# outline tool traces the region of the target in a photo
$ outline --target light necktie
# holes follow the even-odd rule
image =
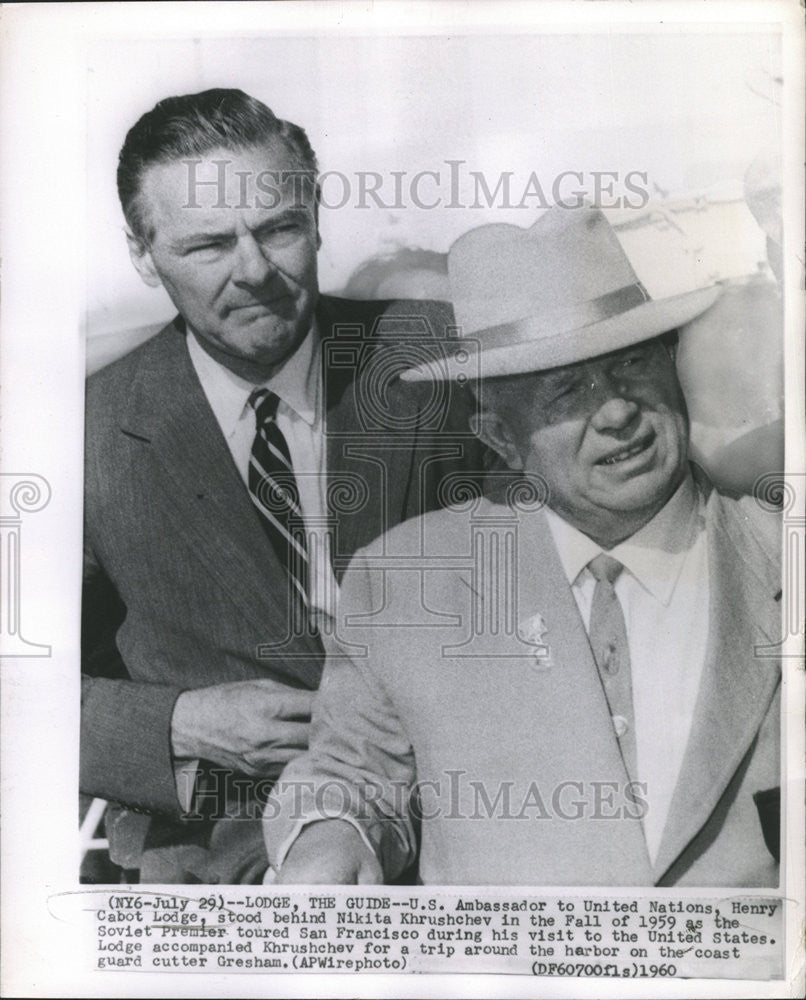
[[[618,560],[602,553],[589,562],[588,566],[596,581],[592,602],[589,633],[590,642],[610,711],[624,764],[631,780],[638,780],[637,756],[629,648],[623,611],[613,585],[624,567]]]
[[[280,562],[285,568],[290,581],[291,608],[295,611],[293,619],[297,632],[304,628],[309,605],[308,586],[308,554],[298,488],[287,443],[276,421],[279,399],[276,394],[264,388],[254,390],[247,401],[256,413],[256,432],[250,456],[248,472],[248,485],[250,496],[260,514],[263,525]]]

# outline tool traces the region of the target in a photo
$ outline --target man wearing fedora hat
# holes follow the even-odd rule
[[[527,230],[507,225],[486,225],[459,238],[448,255],[455,314],[465,340],[451,356],[407,371],[403,378],[465,380],[477,396],[474,429],[517,478],[482,498],[457,490],[453,506],[402,525],[356,556],[346,577],[339,622],[340,651],[330,657],[315,708],[309,751],[287,767],[266,808],[264,827],[270,860],[281,882],[377,882],[394,878],[415,857],[420,839],[419,873],[425,884],[777,886],[778,882],[780,664],[775,658],[780,630],[779,522],[754,499],[721,496],[688,460],[688,416],[674,366],[674,329],[704,312],[719,294],[712,285],[651,298],[601,211],[557,207]]]

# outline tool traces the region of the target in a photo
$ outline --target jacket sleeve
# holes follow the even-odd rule
[[[269,798],[264,814],[264,834],[271,865],[277,869],[304,826],[321,819],[338,818],[351,822],[374,851],[382,864],[386,882],[398,877],[414,860],[418,851],[409,805],[416,777],[413,749],[396,710],[373,666],[371,645],[367,644],[369,630],[354,626],[344,627],[328,659],[314,707],[309,750],[288,764]],[[371,574],[360,555],[355,558],[345,578],[340,600],[339,623],[371,610]]]
[[[131,808],[177,816],[181,814],[171,750],[170,727],[174,704],[182,689],[174,686],[131,681],[115,643],[115,634],[125,615],[125,609],[114,588],[90,550],[85,548],[82,600],[82,658],[80,788],[84,793],[119,802]]]

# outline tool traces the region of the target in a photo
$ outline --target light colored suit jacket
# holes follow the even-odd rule
[[[416,856],[416,824],[406,806],[409,791],[416,788],[421,818],[420,878],[427,884],[776,886],[776,791],[780,786],[779,665],[773,643],[780,637],[779,518],[760,509],[752,499],[731,500],[712,490],[705,507],[711,586],[710,631],[702,682],[688,745],[657,858],[651,863],[642,832],[640,791],[631,793],[588,639],[542,511],[520,512],[486,500],[440,511],[403,525],[356,556],[342,589],[342,655],[329,658],[316,706],[310,751],[287,766],[268,804],[264,822],[270,858],[274,864],[307,817],[350,813],[380,857],[390,879]],[[306,793],[305,781],[315,782],[317,793]]]
[[[289,635],[288,580],[265,533],[192,366],[181,321],[176,321],[147,343],[90,378],[87,385],[85,473],[85,578],[83,602],[83,652],[81,790],[121,804],[110,811],[108,827],[113,858],[125,867],[140,868],[144,850],[192,848],[183,863],[198,876],[214,832],[209,821],[182,821],[170,745],[170,723],[175,701],[183,690],[258,677],[296,688],[316,689],[324,662],[321,645],[307,636]],[[387,354],[408,339],[431,351],[452,319],[449,308],[435,303],[352,302],[322,296],[317,311],[317,325],[324,345],[324,391],[327,413],[327,459],[330,513],[337,519],[335,574],[340,578],[353,551],[402,519],[436,506],[441,474],[478,465],[480,452],[467,428],[465,401],[446,397],[438,414],[423,393],[390,392],[379,401],[359,388],[358,374],[381,349]],[[244,800],[243,776],[215,774],[218,810]],[[254,811],[257,834],[254,839],[265,866],[258,811]],[[231,867],[217,877],[235,880]],[[386,360],[384,370],[393,371],[397,362]]]

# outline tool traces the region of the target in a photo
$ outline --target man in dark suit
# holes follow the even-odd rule
[[[252,881],[267,865],[258,822],[259,804],[285,763],[306,746],[312,694],[318,685],[342,574],[352,552],[403,519],[439,505],[439,482],[454,469],[476,467],[479,453],[467,431],[464,394],[412,390],[388,385],[400,367],[438,351],[451,311],[434,303],[349,302],[318,294],[318,214],[315,157],[304,131],[238,90],[215,90],[162,101],[130,130],[120,155],[118,183],[132,262],[147,285],[165,287],[180,315],[153,339],[89,379],[87,388],[81,790],[111,800],[106,820],[112,860],[142,882]]]

